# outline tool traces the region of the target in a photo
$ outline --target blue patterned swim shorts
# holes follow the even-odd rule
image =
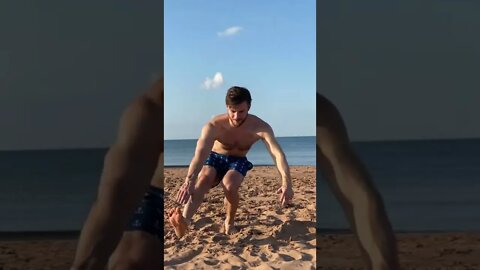
[[[234,170],[240,172],[244,176],[246,176],[247,171],[253,169],[253,164],[246,159],[248,158],[244,157],[231,156],[220,154],[212,151],[204,164],[211,166],[215,168],[217,172],[217,178],[221,180],[224,177],[228,170]],[[214,186],[218,185],[221,182],[217,182]]]
[[[164,190],[153,186],[150,186],[148,190],[145,194],[143,199],[136,209],[127,226],[126,231],[133,231],[138,230],[147,232],[159,238],[162,242],[164,237],[163,230],[163,223],[164,201]]]

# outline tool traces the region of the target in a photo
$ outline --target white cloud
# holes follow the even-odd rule
[[[220,72],[216,72],[213,78],[214,79],[212,79],[208,77],[205,80],[202,85],[203,88],[209,90],[207,89],[212,89],[217,88],[222,85],[224,81],[223,78],[222,74]]]
[[[233,36],[234,35],[240,32],[243,28],[238,26],[233,26],[228,28],[222,32],[219,32],[217,33],[219,37]]]

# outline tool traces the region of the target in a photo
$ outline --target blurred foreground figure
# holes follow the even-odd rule
[[[144,94],[132,102],[126,109],[122,115],[116,140],[107,153],[104,160],[104,165],[97,196],[82,230],[78,244],[72,270],[94,269],[104,269],[108,262],[109,269],[160,269],[163,263],[162,249],[163,233],[163,190],[164,186],[163,161],[163,80],[159,80]]]
[[[365,260],[369,269],[399,270],[396,241],[380,195],[373,185],[371,178],[366,168],[355,154],[352,148],[342,117],[336,108],[328,99],[317,93],[317,130],[316,134],[317,146],[317,168],[322,172],[343,208],[351,227],[359,242]]]

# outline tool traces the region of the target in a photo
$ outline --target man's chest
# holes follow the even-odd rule
[[[229,148],[233,148],[246,149],[250,148],[259,138],[259,137],[254,131],[250,130],[243,130],[233,129],[231,130],[225,130],[219,134],[218,141]]]

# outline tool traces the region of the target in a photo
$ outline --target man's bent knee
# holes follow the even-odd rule
[[[238,195],[239,190],[239,186],[238,185],[230,184],[225,184],[224,186],[224,190],[225,194],[227,197],[234,196]]]
[[[233,181],[230,179],[226,179],[226,181],[223,181],[223,187],[226,193],[236,193],[238,192],[240,187],[241,181]]]
[[[228,171],[223,180],[222,183],[223,188],[225,192],[234,193],[238,192],[239,189],[242,182],[243,182],[244,176],[239,173],[240,172],[233,170],[229,170],[231,171]]]
[[[209,189],[214,185],[215,181],[215,175],[210,173],[206,173],[208,174],[203,174],[199,175],[198,180],[196,186],[196,188],[207,189]]]

